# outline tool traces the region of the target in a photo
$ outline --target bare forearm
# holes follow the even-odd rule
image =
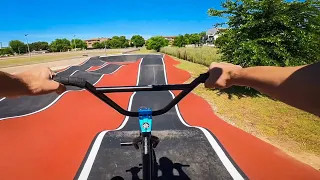
[[[269,67],[265,66],[245,68],[241,70],[235,74],[235,78],[234,84],[243,86],[247,86],[252,87],[263,93],[264,93],[274,98],[293,106],[320,116],[320,63],[310,65],[306,66],[292,67]]]
[[[3,72],[0,72],[0,81],[1,85],[0,92],[0,97],[11,97],[23,95],[28,91],[28,88],[24,82],[23,84],[23,82],[19,76],[20,75],[14,75]]]

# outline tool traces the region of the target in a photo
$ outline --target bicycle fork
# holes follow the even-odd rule
[[[149,108],[140,108],[138,112],[140,112],[139,113],[140,135],[138,137],[134,138],[132,142],[124,142],[126,143],[121,142],[121,146],[134,146],[136,150],[140,148],[141,146],[142,161],[143,179],[146,180],[151,180],[153,176],[156,176],[155,167],[154,167],[156,162],[154,162],[155,159],[153,149],[157,147],[157,146],[160,141],[158,137],[154,136],[151,134],[152,126],[152,110]]]

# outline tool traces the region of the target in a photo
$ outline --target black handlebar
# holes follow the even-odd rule
[[[167,112],[196,87],[201,83],[204,83],[209,76],[209,73],[201,74],[189,84],[184,84],[162,85],[136,86],[126,86],[104,87],[95,87],[84,79],[75,77],[55,77],[52,79],[62,84],[67,85],[88,89],[87,90],[91,93],[123,115],[128,116],[134,117],[138,117],[139,113],[125,110],[103,93],[125,92],[144,91],[154,91],[177,90],[182,90],[171,102],[162,109],[154,111],[152,111],[152,115],[155,116],[163,114]]]

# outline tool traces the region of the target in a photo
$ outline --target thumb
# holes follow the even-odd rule
[[[46,93],[55,92],[59,94],[62,94],[65,90],[66,92],[66,87],[63,85],[55,81],[51,80],[47,80],[44,84],[43,82],[43,93]]]

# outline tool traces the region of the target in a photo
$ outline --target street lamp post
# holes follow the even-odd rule
[[[28,42],[28,37],[27,39],[28,34],[25,34],[26,39],[27,43],[28,53],[29,51],[29,55],[31,58],[31,55]]]
[[[74,40],[75,50],[76,52],[76,48],[75,37],[76,35],[72,36],[74,37]]]

